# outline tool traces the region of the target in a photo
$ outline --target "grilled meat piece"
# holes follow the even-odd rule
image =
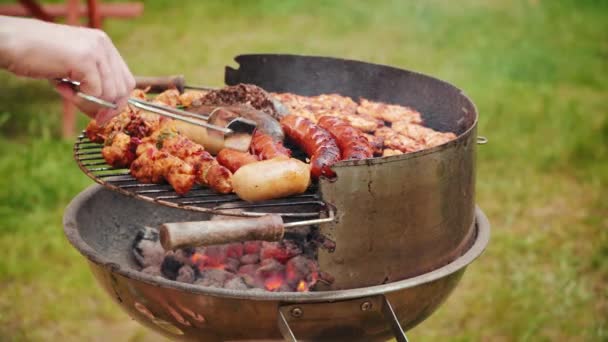
[[[424,145],[425,148],[428,148],[440,145],[456,138],[455,134],[451,132],[439,132],[427,127],[416,124],[407,123],[407,122],[400,121],[393,124],[392,128],[399,133],[412,139]]]
[[[363,135],[368,141],[369,142],[372,149],[374,155],[376,156],[380,156],[383,154],[384,138],[381,136],[375,136],[371,134],[363,133]]]
[[[232,192],[231,178],[232,174],[227,168],[219,164],[215,158],[200,145],[193,142],[189,139],[180,135],[174,135],[164,136],[160,135],[158,143],[162,150],[180,158],[189,164],[194,168],[197,182],[207,186],[220,193],[228,193]]]
[[[423,149],[424,145],[406,136],[399,134],[395,134],[384,138],[384,146],[385,146],[391,149],[398,150],[404,152],[414,152]]]
[[[350,97],[346,97],[338,94],[324,94],[310,97],[287,93],[277,93],[273,94],[282,104],[289,108],[291,114],[295,114],[299,110],[306,110],[314,114],[317,119],[324,115],[330,115],[338,113],[342,115],[356,114],[357,104]]]
[[[398,155],[404,154],[404,152],[398,150],[390,149],[385,149],[382,154],[382,157],[384,157]]]
[[[122,132],[117,132],[111,135],[106,141],[106,146],[103,147],[102,151],[102,155],[107,163],[115,168],[128,167],[133,162],[136,157],[136,149],[141,141],[137,137],[132,137]]]
[[[194,169],[189,164],[165,151],[158,150],[154,144],[148,144],[138,149],[139,156],[132,163],[130,169],[132,175],[139,181],[145,183],[161,183],[163,179],[169,183],[177,193],[182,195],[187,193],[193,186],[196,179]]]
[[[271,96],[266,91],[259,87],[251,84],[239,84],[232,86],[228,86],[218,90],[214,90],[209,92],[200,99],[201,105],[247,105],[253,108],[261,111],[273,117],[278,118],[278,112],[274,105]]]
[[[186,107],[195,106],[200,106],[202,98],[208,93],[207,91],[195,90],[189,90],[182,93],[184,94],[179,95],[179,100],[181,104],[182,105]]]
[[[180,99],[180,94],[178,90],[176,89],[169,89],[157,95],[152,102],[158,104],[174,108],[181,104]]]
[[[409,107],[397,105],[392,105],[380,102],[375,102],[364,99],[361,99],[361,103],[357,108],[357,113],[370,116],[376,118],[392,123],[400,121],[408,121],[412,123],[421,124],[422,122],[421,114],[417,111]]]

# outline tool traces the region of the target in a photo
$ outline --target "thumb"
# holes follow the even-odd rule
[[[55,90],[59,93],[61,97],[70,102],[76,102],[76,97],[77,97],[76,93],[72,87],[72,86],[62,83],[54,83],[55,86]]]

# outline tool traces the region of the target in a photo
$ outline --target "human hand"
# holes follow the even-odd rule
[[[66,99],[76,104],[78,108],[102,125],[115,115],[126,105],[128,97],[135,85],[133,75],[108,36],[100,30],[49,23],[38,20],[0,16],[0,66],[20,76],[53,80],[61,77],[80,82],[80,91],[117,104],[118,110],[107,109],[87,102],[76,96],[72,86],[55,82],[56,90]]]

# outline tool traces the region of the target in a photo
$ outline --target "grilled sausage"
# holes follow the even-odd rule
[[[243,166],[260,160],[258,157],[247,152],[242,152],[226,148],[223,148],[218,154],[216,158],[219,163],[230,170],[232,173],[236,172],[239,168]]]
[[[277,157],[282,156],[289,157],[291,156],[291,152],[288,148],[284,147],[282,142],[276,141],[269,135],[256,131],[251,142],[251,149],[253,153],[263,160],[271,159]]]
[[[261,161],[245,165],[235,172],[232,179],[232,182],[235,193],[242,199],[252,202],[267,200],[302,193],[307,189],[310,182],[310,168],[308,164],[293,158],[282,157],[278,157],[273,159]]]
[[[281,124],[286,135],[305,151],[311,160],[311,172],[313,177],[317,178],[322,175],[328,177],[334,177],[335,173],[330,168],[332,165],[340,160],[340,151],[334,138],[324,129],[318,126],[308,119],[294,115],[288,115],[281,119]]]
[[[365,136],[357,129],[353,127],[344,120],[338,117],[332,116],[323,116],[318,121],[318,125],[328,131],[335,139],[340,149],[343,160],[358,159],[367,159],[373,157],[373,150],[371,145]]]

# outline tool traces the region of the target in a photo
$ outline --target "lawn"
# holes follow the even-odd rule
[[[130,21],[107,20],[105,28],[136,75],[184,74],[193,83],[221,85],[224,68],[236,54],[255,52],[277,52],[337,56],[393,65],[430,74],[458,85],[475,101],[480,113],[479,134],[489,137],[490,143],[479,148],[477,163],[477,200],[492,222],[492,237],[488,249],[468,270],[458,288],[437,313],[407,334],[414,341],[501,341],[608,340],[608,76],[608,1],[481,0],[447,1],[266,1],[147,1],[144,16]],[[98,289],[83,260],[64,238],[61,223],[63,211],[70,199],[92,182],[81,173],[71,158],[71,141],[59,138],[61,103],[46,82],[17,79],[6,73],[0,73],[0,293],[0,340],[162,340],[157,336],[133,323]],[[87,121],[82,115],[78,124],[82,128]]]

